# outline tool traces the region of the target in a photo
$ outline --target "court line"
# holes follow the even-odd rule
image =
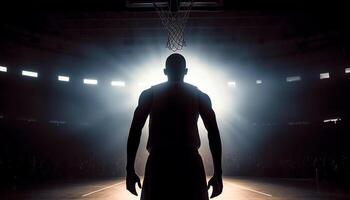
[[[239,185],[235,183],[230,183],[232,182],[224,181],[227,183],[235,187],[239,188],[243,190],[245,190],[259,194],[267,196],[272,197],[272,196],[273,195],[266,193],[256,190],[246,187]],[[93,191],[86,194],[82,195],[82,197],[85,197],[102,191],[113,187],[116,186],[123,184],[123,183],[127,181],[123,181],[109,186],[107,186],[98,190]]]
[[[232,182],[224,181],[227,183],[235,187],[239,188],[243,190],[245,190],[259,194],[267,196],[272,197],[272,195],[267,193],[266,193],[256,190],[243,186],[239,185],[235,183],[230,183]]]
[[[102,192],[101,191],[114,187],[115,186],[117,186],[122,184],[127,181],[123,181],[118,183],[102,188],[98,190],[93,191],[82,195],[82,197],[84,197],[94,194],[98,192]]]

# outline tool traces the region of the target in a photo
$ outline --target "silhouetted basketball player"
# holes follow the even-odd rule
[[[127,150],[127,189],[132,193],[137,195],[135,187],[136,182],[141,189],[140,180],[134,170],[134,163],[141,136],[142,129],[149,114],[150,117],[149,122],[149,135],[147,145],[149,156],[147,161],[141,195],[141,200],[165,200],[169,199],[184,200],[208,200],[208,187],[213,186],[213,191],[211,198],[215,197],[221,194],[223,188],[221,162],[221,141],[214,111],[211,106],[211,102],[209,97],[194,86],[185,83],[183,79],[187,72],[186,62],[183,56],[179,54],[172,54],[167,58],[166,65],[164,72],[168,77],[168,81],[154,86],[142,92],[139,99],[139,103],[135,111],[129,134]],[[197,122],[199,115],[200,115],[208,132],[209,143],[214,165],[214,175],[207,184],[203,163],[198,151],[200,144]]]

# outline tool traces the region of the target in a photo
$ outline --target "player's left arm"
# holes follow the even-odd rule
[[[142,129],[150,112],[151,105],[152,101],[152,95],[151,90],[144,90],[140,96],[138,105],[135,110],[131,126],[129,133],[127,145],[127,163],[126,167],[127,173],[127,189],[136,196],[137,194],[135,187],[135,184],[138,183],[138,186],[141,187],[140,179],[136,174],[134,168],[134,164],[137,152],[138,146],[139,146]]]

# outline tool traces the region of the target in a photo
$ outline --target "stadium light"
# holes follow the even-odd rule
[[[345,73],[350,73],[350,68],[345,68]]]
[[[111,84],[111,86],[122,87],[126,86],[125,85],[125,82],[121,81],[112,81]]]
[[[54,120],[50,120],[49,123],[51,124],[55,124],[57,126],[66,124],[66,121]]]
[[[227,85],[230,87],[234,87],[235,89],[236,85],[236,82],[232,81],[228,81],[230,82],[227,82]]]
[[[59,81],[68,82],[70,81],[70,77],[66,76],[60,76],[62,75],[58,76],[58,79]]]
[[[325,123],[330,122],[334,122],[335,124],[339,121],[341,121],[341,118],[336,118],[332,119],[327,119],[323,121]]]
[[[320,79],[326,79],[330,78],[330,76],[328,72],[326,73],[321,73],[320,75]]]
[[[0,67],[0,72],[7,72],[7,67],[1,66]]]
[[[31,71],[27,71],[23,70],[22,72],[22,76],[34,77],[37,78],[38,77],[38,73],[36,72]]]
[[[95,79],[84,79],[83,82],[84,84],[93,85],[97,85],[98,83],[99,82]]]
[[[256,80],[256,84],[262,84],[262,80]]]
[[[287,77],[286,80],[288,82],[290,82],[301,81],[301,77],[299,76],[289,76],[291,77]]]

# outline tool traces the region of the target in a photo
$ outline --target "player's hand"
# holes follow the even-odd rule
[[[213,188],[213,190],[210,198],[213,198],[221,194],[223,189],[223,184],[222,177],[218,175],[213,174],[215,175],[209,180],[208,185],[208,189],[209,189],[211,185]]]
[[[135,184],[137,183],[139,188],[141,188],[141,184],[140,179],[135,172],[129,172],[127,173],[126,182],[126,186],[128,191],[137,196],[138,195],[136,191]]]

